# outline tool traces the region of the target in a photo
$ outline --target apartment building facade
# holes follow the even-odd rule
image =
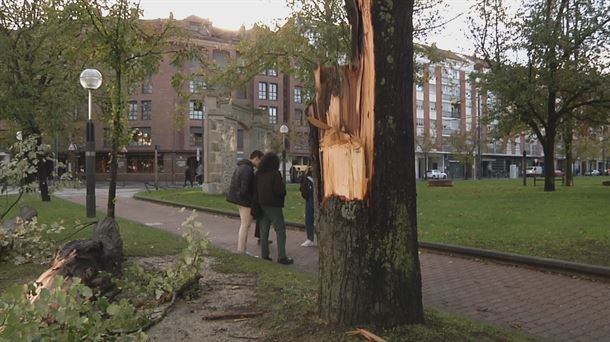
[[[438,50],[434,52],[442,56],[442,62],[433,63],[423,58],[418,58],[418,64],[422,66],[413,89],[413,108],[416,139],[416,177],[424,179],[426,170],[438,169],[445,172],[452,178],[472,177],[475,173],[474,166],[467,168],[456,156],[461,153],[468,153],[463,145],[469,145],[469,153],[478,154],[480,142],[480,165],[478,177],[511,177],[511,170],[521,170],[523,151],[527,152],[526,165],[537,165],[542,162],[542,148],[538,142],[524,135],[519,135],[506,139],[494,140],[490,133],[493,123],[486,123],[488,101],[492,100],[490,95],[482,93],[473,76],[481,67],[481,61],[471,57],[443,50]],[[455,139],[468,140],[459,144],[454,143]]]

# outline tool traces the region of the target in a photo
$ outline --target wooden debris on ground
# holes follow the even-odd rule
[[[259,316],[265,312],[257,311],[248,312],[238,311],[229,311],[227,312],[217,312],[211,313],[202,317],[203,320],[217,320],[238,319],[249,318]]]
[[[354,331],[351,331],[347,333],[350,336],[361,336],[367,340],[367,341],[374,342],[387,342],[384,339],[374,334],[367,330],[358,328]]]

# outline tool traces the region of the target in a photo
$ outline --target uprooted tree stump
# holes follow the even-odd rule
[[[119,227],[114,219],[107,217],[97,224],[91,239],[85,240],[73,240],[64,245],[57,255],[50,268],[39,277],[36,282],[40,288],[52,289],[55,277],[59,275],[66,278],[79,277],[85,285],[104,292],[112,287],[112,281],[106,274],[113,276],[119,276],[122,270],[123,252],[123,243],[119,231]]]

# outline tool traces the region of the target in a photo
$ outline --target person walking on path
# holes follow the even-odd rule
[[[258,167],[264,154],[260,150],[255,150],[250,155],[248,160],[242,160],[238,161],[237,166],[233,174],[226,199],[228,202],[236,204],[238,206],[240,218],[240,226],[238,236],[238,244],[237,251],[240,253],[246,253],[248,231],[252,221],[251,209],[254,198],[253,196],[254,178],[254,167]]]
[[[262,210],[262,216],[260,220],[260,233],[261,257],[266,260],[272,260],[269,255],[269,248],[268,239],[270,226],[272,223],[276,232],[278,255],[278,263],[287,265],[294,263],[293,259],[287,257],[285,248],[286,240],[286,231],[283,213],[284,201],[286,194],[286,186],[282,179],[279,169],[279,158],[275,153],[269,152],[262,159],[256,176],[255,189],[255,196]]]
[[[190,186],[193,187],[192,171],[189,165],[187,164],[185,171],[185,176],[184,183],[183,187],[186,187],[188,181],[189,183],[190,181]]]
[[[303,176],[301,180],[300,189],[301,195],[305,200],[305,221],[306,233],[307,239],[300,245],[303,247],[310,247],[315,246],[314,239],[314,216],[313,193],[313,179],[310,167],[306,172]]]

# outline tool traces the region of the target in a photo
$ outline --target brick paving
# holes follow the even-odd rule
[[[510,327],[547,341],[597,341],[610,342],[610,282],[599,282],[563,275],[548,273],[514,266],[450,256],[422,251],[421,258],[424,306],[437,309],[504,327]],[[189,212],[179,213],[177,208],[138,200],[131,198],[133,191],[118,189],[116,215],[175,233],[179,233],[180,225]],[[236,250],[238,223],[237,219],[199,212],[198,217],[208,232],[210,240],[216,245],[229,250]],[[288,255],[296,260],[294,267],[302,271],[318,273],[318,249],[299,247],[306,237],[302,231],[289,231],[286,248]],[[84,205],[85,198],[83,193],[78,191],[59,194],[64,198]],[[106,205],[106,192],[98,188],[97,199],[98,210],[103,211]],[[258,256],[259,251],[251,232],[247,250]],[[276,259],[274,244],[271,244],[271,256]]]

